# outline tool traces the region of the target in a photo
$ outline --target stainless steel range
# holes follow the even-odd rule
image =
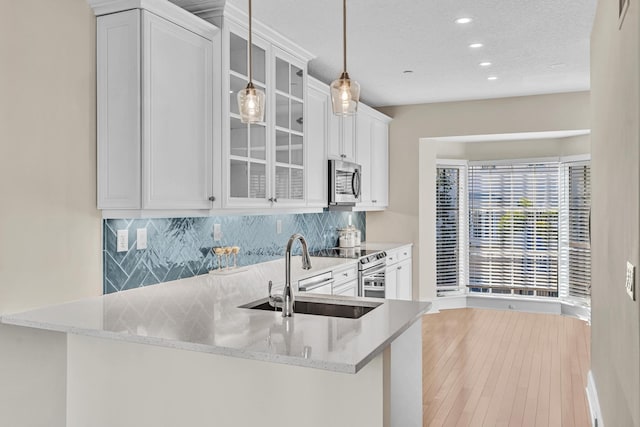
[[[385,280],[386,258],[386,253],[383,251],[379,251],[361,258],[358,263],[359,291],[359,296],[379,298],[385,298]]]
[[[386,252],[378,250],[371,250],[356,248],[331,248],[312,253],[312,256],[343,258],[358,259],[358,296],[381,298],[385,298],[385,280],[386,258]]]

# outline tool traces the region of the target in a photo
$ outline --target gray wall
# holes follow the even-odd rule
[[[639,178],[640,161],[639,136],[640,99],[639,94],[639,3],[632,0],[623,27],[618,30],[618,1],[599,0],[591,42],[592,123],[592,224],[592,322],[591,367],[597,389],[605,426],[640,426],[640,303],[629,299],[625,291],[625,266],[627,260],[638,266],[640,241],[639,214],[640,195]],[[639,276],[636,270],[636,284]]]

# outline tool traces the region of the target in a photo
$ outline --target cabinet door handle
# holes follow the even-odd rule
[[[346,155],[345,154],[341,154],[340,157],[342,158],[346,158]]]
[[[272,197],[267,200],[270,202],[275,203],[277,202],[277,198],[274,198]]]
[[[407,252],[404,252],[403,255],[406,256],[407,254]]]
[[[377,200],[372,200],[372,203],[377,203]]]
[[[343,272],[343,276],[347,277],[349,274],[345,272],[344,274]]]
[[[210,196],[208,199],[209,201],[213,202],[217,199],[213,196]]]
[[[402,266],[398,266],[397,269],[397,270],[401,270],[402,268]]]

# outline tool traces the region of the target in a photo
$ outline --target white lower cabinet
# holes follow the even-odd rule
[[[133,9],[97,17],[97,134],[98,156],[98,208],[103,209],[167,209],[211,209],[218,205],[212,200],[219,197],[214,188],[220,184],[214,177],[215,162],[219,162],[219,153],[214,153],[214,41],[220,32],[216,27],[194,16],[192,29],[186,26],[182,16],[179,24],[172,22],[171,12],[164,16],[142,9]]]
[[[411,261],[412,252],[411,247],[407,246],[393,251],[388,251],[387,260],[387,267],[385,271],[385,298],[390,299],[412,300],[412,259]]]
[[[333,290],[333,295],[338,295],[356,297],[358,296],[358,284],[357,279],[343,284],[339,286],[335,286]]]
[[[358,296],[358,270],[356,265],[351,265],[351,266],[333,271],[333,277],[335,281],[333,285],[333,295],[351,296],[356,297]]]

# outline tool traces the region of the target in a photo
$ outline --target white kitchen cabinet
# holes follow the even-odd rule
[[[412,300],[412,250],[410,245],[393,250],[387,251],[387,267],[385,271],[385,298],[390,299]]]
[[[397,263],[396,270],[396,299],[407,300],[412,300],[412,263],[410,259]]]
[[[224,207],[232,209],[279,208],[302,208],[307,206],[307,151],[306,94],[307,88],[306,66],[308,58],[303,55],[297,56],[269,41],[268,35],[263,37],[254,29],[252,52],[253,56],[253,84],[266,93],[265,123],[242,124],[237,105],[237,93],[245,87],[248,79],[247,38],[246,19],[233,15],[239,13],[231,7],[231,16],[225,15],[223,27],[224,31],[225,61],[227,71],[222,90],[230,94],[223,104],[225,128],[223,138]],[[321,206],[315,198],[319,197],[319,190],[314,188],[312,206]]]
[[[330,101],[329,103],[329,133],[330,137],[328,143],[328,157],[334,159],[340,159],[345,161],[356,162],[356,116],[338,116],[333,113]],[[327,93],[330,93],[329,88],[327,85]]]
[[[328,165],[327,146],[329,138],[329,131],[328,124],[331,105],[327,86],[312,78],[308,78],[307,95],[307,118],[306,137],[307,143],[305,171],[306,169],[307,207],[326,207],[328,203]]]
[[[362,193],[361,202],[357,204],[356,210],[382,210],[388,206],[388,179],[389,175],[388,130],[388,125],[390,118],[365,105],[360,105],[357,117],[357,131],[356,135],[357,147],[356,162],[362,166]]]
[[[352,280],[344,283],[339,286],[334,286],[333,291],[333,295],[337,295],[354,297],[358,297],[358,280]]]
[[[105,210],[208,210],[219,205],[217,194],[220,179],[213,176],[219,169],[219,153],[214,146],[216,135],[214,112],[215,42],[220,33],[216,27],[196,17],[186,17],[180,9],[170,5],[157,10],[133,9],[104,15],[97,18],[97,92],[98,208]]]
[[[372,174],[370,178],[371,186],[371,205],[377,208],[384,208],[388,206],[389,177],[389,149],[388,145],[389,125],[386,120],[373,120],[371,132],[371,168]]]
[[[358,270],[357,265],[350,265],[346,267],[334,270],[332,274],[334,279],[333,290],[333,295],[338,295],[358,297]]]

